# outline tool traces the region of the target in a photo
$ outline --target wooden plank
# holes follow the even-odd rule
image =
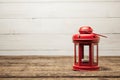
[[[15,2],[29,2],[27,3],[32,2],[62,2],[60,1],[65,2],[109,2],[113,1],[116,2],[114,1],[119,2],[119,0],[0,0],[1,3],[6,2],[6,3],[10,2],[8,3]]]
[[[119,80],[119,78],[0,78],[0,80],[39,80],[37,79],[44,80],[74,80],[72,79],[77,80],[81,80],[79,79],[86,80],[100,80],[98,79],[105,80]]]
[[[55,34],[58,33],[62,34],[60,33],[69,34],[73,34],[78,32],[79,27],[85,25],[89,25],[93,27],[91,28],[93,28],[95,32],[100,33],[120,33],[119,29],[120,29],[119,25],[120,27],[119,21],[120,23],[120,18],[98,18],[94,19],[90,18],[74,18],[68,19],[62,18],[60,19],[0,19],[0,34],[30,34],[43,33],[41,34],[47,33],[51,33]]]
[[[112,78],[116,80],[120,78],[120,67],[119,60],[120,60],[119,56],[115,57],[116,56],[108,57],[100,57],[99,61],[100,69],[99,71],[73,71],[72,68],[73,61],[73,57],[67,56],[50,56],[52,57],[44,56],[0,56],[0,77],[1,77],[0,79],[7,78],[13,78],[17,79],[21,78],[25,79],[28,78],[35,78],[52,79],[61,78],[66,79],[66,80],[70,78],[74,79],[87,78],[87,79],[90,78],[90,79],[91,80],[91,78],[98,79],[103,79],[103,78],[107,79]]]
[[[42,26],[42,31],[44,31],[43,33],[47,32],[48,33],[53,33],[51,32],[56,33],[73,33],[71,34],[78,32],[78,28],[79,30],[80,26],[87,25],[92,26],[92,28],[93,28],[95,32],[100,33],[119,33],[120,31],[119,32],[120,27],[118,26],[120,26],[119,21],[120,23],[120,19],[118,18],[99,18],[95,19],[89,18],[77,18],[79,19],[73,18],[75,19],[43,19],[42,18],[41,23],[43,27]]]
[[[53,36],[52,35],[52,34],[43,34],[39,35],[0,35],[0,55],[30,55],[28,54],[33,55],[73,55],[73,47],[72,38],[72,34],[70,35],[65,35],[57,34]],[[109,37],[107,38],[101,38],[100,44],[99,45],[101,46],[99,46],[100,55],[120,55],[119,53],[120,51],[120,46],[119,48],[120,42],[119,44],[120,39],[120,35],[118,34],[111,34],[107,35]]]
[[[57,50],[59,51],[51,50],[43,50],[45,51],[39,50],[34,51],[36,50],[32,51],[34,50],[25,50],[27,51],[23,50],[25,51],[21,50],[17,50],[19,51],[14,50],[12,51],[0,51],[0,55],[7,55],[5,56],[12,55],[10,56],[15,55],[15,56],[20,55],[47,55],[51,56],[62,55],[73,55],[73,51],[67,51]],[[113,54],[115,55],[119,55],[119,50],[118,52],[117,50],[118,54]]]
[[[73,18],[84,17],[82,18],[86,17],[89,18],[89,17],[93,18],[100,17],[120,17],[120,9],[119,11],[120,6],[120,2],[101,3],[97,2],[99,3],[56,3],[58,4],[54,3],[36,3],[38,4],[34,3],[25,4],[23,3],[12,3],[8,4],[10,3],[5,4],[7,3],[0,4],[0,9],[1,13],[0,14],[0,18],[62,18],[60,17],[64,18],[68,17],[72,18],[75,17]]]
[[[42,34],[40,35],[0,35],[0,46],[1,44],[0,49],[3,50],[1,49],[6,50],[11,50],[9,49],[14,50],[16,49],[20,50],[18,49],[23,50],[21,49],[26,50],[32,49],[30,50],[34,49],[32,50],[36,49],[35,50],[39,49],[43,50],[41,49],[46,50],[46,49],[50,50],[48,49],[53,50],[51,49],[56,50],[72,50],[73,46],[72,39],[72,35],[63,35],[57,34],[52,36],[52,34]],[[119,41],[120,39],[120,35],[118,34],[109,34],[108,37],[110,38],[101,38],[100,46],[102,50],[119,50],[120,48],[118,46],[120,45]]]
[[[9,55],[13,56],[26,55],[32,55],[30,56],[34,55],[38,55],[51,56],[57,56],[55,55],[60,56],[64,56],[62,55],[67,56],[68,55],[73,56],[74,52],[73,54],[73,51],[63,50],[65,51],[61,50],[57,50],[59,51],[53,50],[47,50],[49,49],[42,51],[44,50],[12,50],[6,51],[8,50],[2,51],[0,51],[0,55],[2,55],[9,56]],[[117,51],[113,50],[105,51],[107,50],[102,51],[100,48],[99,52],[99,56],[120,56],[120,51],[118,50],[119,51],[115,50]]]
[[[41,33],[42,30],[41,29],[42,26],[40,25],[42,25],[41,22],[40,18],[39,20],[25,19],[0,19],[0,27],[1,25],[0,29],[0,33],[3,34],[19,33]]]

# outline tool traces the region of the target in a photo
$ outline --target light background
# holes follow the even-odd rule
[[[73,50],[72,35],[79,32],[78,31],[79,27],[83,25],[87,25],[92,26],[92,27],[96,33],[98,33],[109,36],[107,37],[109,38],[101,38],[99,49],[99,53],[102,57],[103,55],[110,56],[120,56],[120,0],[0,0],[0,55],[73,55]]]

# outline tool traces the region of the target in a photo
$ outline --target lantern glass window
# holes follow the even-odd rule
[[[84,48],[82,56],[82,63],[89,63],[89,45],[85,45],[83,46]]]
[[[76,63],[78,63],[78,59],[79,49],[78,43],[76,46]]]
[[[98,55],[97,50],[97,44],[95,44],[94,47],[94,62],[96,65],[97,61],[97,53]]]

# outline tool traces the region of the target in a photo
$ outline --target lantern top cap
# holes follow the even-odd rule
[[[93,30],[90,26],[82,26],[81,28],[80,26],[79,33],[82,34],[90,34],[94,31]]]

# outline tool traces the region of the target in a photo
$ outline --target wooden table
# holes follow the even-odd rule
[[[72,69],[73,61],[73,57],[69,56],[0,56],[0,80],[34,80],[39,80],[37,79],[44,80],[78,80],[120,80],[120,56],[104,57],[100,57],[99,60],[100,70],[98,71],[73,71]]]

